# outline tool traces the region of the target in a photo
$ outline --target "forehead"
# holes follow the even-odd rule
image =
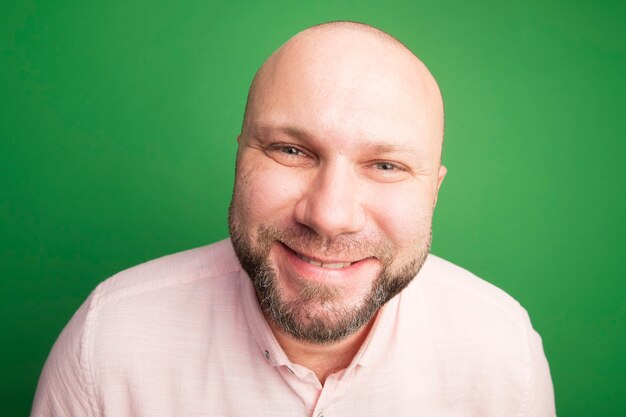
[[[418,151],[437,157],[441,143],[440,132],[432,121],[428,120],[426,114],[408,100],[395,99],[390,95],[380,96],[364,91],[342,91],[339,87],[331,93],[323,94],[318,91],[309,91],[305,88],[285,90],[281,87],[276,90],[276,94],[268,95],[251,118],[247,134],[266,139],[274,139],[288,143],[296,139],[298,143],[305,143],[329,147],[336,151],[348,151],[357,149],[378,154],[393,151]]]
[[[351,141],[382,143],[396,142],[408,145],[415,141],[439,142],[442,134],[439,102],[433,99],[433,89],[428,80],[420,70],[417,59],[398,49],[380,45],[371,40],[356,42],[352,39],[341,38],[328,45],[327,38],[320,43],[300,42],[290,46],[271,60],[260,76],[251,103],[248,123],[257,126],[283,126],[294,127],[322,138],[332,138],[337,145],[342,140]]]

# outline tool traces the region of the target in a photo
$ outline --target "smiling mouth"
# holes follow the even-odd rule
[[[294,252],[297,257],[302,260],[310,264],[315,266],[319,266],[323,268],[335,269],[339,269],[347,267],[353,264],[350,262],[322,262],[311,259],[306,257],[302,255],[297,252]]]
[[[292,253],[298,258],[309,264],[320,267],[324,268],[333,269],[341,269],[346,268],[358,262],[358,261],[351,262],[349,261],[336,261],[338,260],[328,261],[318,260],[310,258],[294,250],[285,244],[281,242],[279,242],[283,247]]]

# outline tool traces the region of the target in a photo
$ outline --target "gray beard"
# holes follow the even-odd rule
[[[248,234],[239,229],[231,206],[229,214],[229,224],[232,244],[242,267],[251,280],[257,295],[262,310],[267,318],[271,320],[285,333],[298,340],[316,344],[327,344],[343,340],[356,332],[369,322],[381,307],[406,287],[418,273],[425,261],[430,248],[431,238],[431,230],[414,258],[396,273],[390,272],[390,265],[393,259],[391,250],[384,244],[370,246],[367,252],[382,261],[382,268],[367,294],[358,306],[349,308],[335,302],[337,295],[333,288],[316,283],[302,282],[302,288],[295,300],[285,300],[278,285],[277,273],[269,258],[269,254],[272,243],[277,241],[286,243],[290,247],[311,247],[326,248],[333,247],[335,253],[341,253],[340,248],[347,252],[364,245],[357,240],[348,238],[328,244],[308,228],[285,231],[265,226],[260,227],[255,250],[250,242]],[[323,309],[323,314],[314,314],[320,305]]]

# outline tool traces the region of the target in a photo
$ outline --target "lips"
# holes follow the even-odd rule
[[[281,241],[281,245],[286,249],[291,252],[297,257],[307,263],[318,267],[330,269],[341,269],[346,268],[358,262],[358,261],[353,262],[349,261],[335,260],[323,260],[318,258],[314,259],[306,256],[292,249],[283,243]]]
[[[292,296],[296,297],[302,291],[304,283],[313,283],[344,291],[348,298],[359,295],[363,295],[365,289],[378,275],[380,271],[380,262],[374,257],[367,257],[361,258],[360,254],[342,253],[339,249],[331,252],[321,250],[319,255],[309,247],[302,247],[302,252],[294,250],[281,241],[275,240],[273,245],[274,261],[277,272],[277,279],[280,279],[282,287]]]
[[[311,259],[304,256],[296,252],[295,253],[298,258],[299,258],[312,265],[319,266],[323,268],[335,269],[339,269],[344,268],[350,266],[353,262],[322,262]]]

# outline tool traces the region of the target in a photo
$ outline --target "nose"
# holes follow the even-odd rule
[[[353,171],[348,168],[335,165],[319,169],[305,184],[300,198],[295,207],[294,216],[296,221],[309,227],[322,237],[331,240],[340,235],[359,232],[365,227],[366,217],[360,193],[358,179]]]

